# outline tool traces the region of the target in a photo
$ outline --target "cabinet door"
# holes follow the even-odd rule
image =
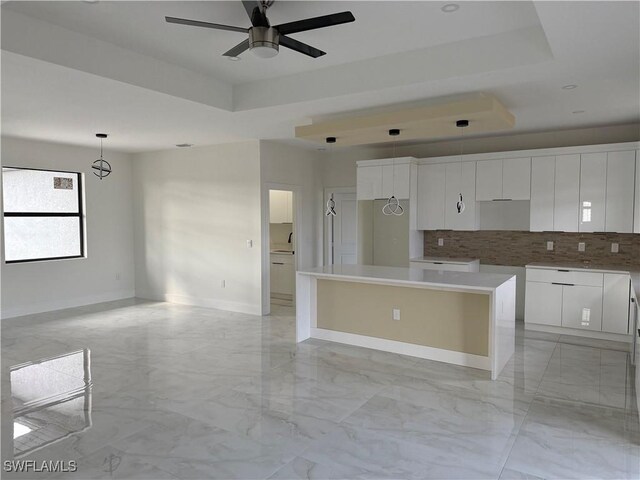
[[[418,212],[417,225],[419,230],[432,230],[444,228],[444,214],[446,170],[446,164],[435,164],[431,165],[418,165]]]
[[[406,163],[407,164],[399,164],[394,166],[395,176],[393,181],[394,183],[394,190],[396,198],[403,199],[410,199],[410,164]]]
[[[395,194],[394,191],[394,165],[385,165],[380,167],[382,174],[382,188],[381,193],[379,198],[388,198]],[[397,194],[395,198],[399,198]]]
[[[635,151],[625,151],[621,152],[611,152],[607,154],[606,193],[605,218],[605,231],[610,232],[629,233],[633,232],[634,197],[635,155]]]
[[[553,230],[557,231],[574,232],[578,232],[578,216],[580,185],[580,154],[573,155],[562,155],[556,157],[555,172],[554,195],[554,226]]]
[[[502,182],[502,198],[514,200],[530,200],[530,194],[531,158],[525,158],[503,159]]]
[[[286,211],[285,222],[283,223],[293,223],[293,192],[291,191],[287,191],[285,192],[286,202]]]
[[[604,273],[603,303],[602,331],[612,333],[625,334],[629,334],[629,315],[630,293],[630,277],[626,274],[612,274]]]
[[[525,301],[525,322],[548,325],[561,326],[562,304],[562,286],[550,283],[526,282]]]
[[[269,202],[270,210],[270,223],[286,223],[287,219],[287,192],[283,191],[274,190],[270,190],[269,194],[270,198],[270,204]]]
[[[476,212],[475,189],[476,162],[463,162],[461,163],[452,163],[446,164],[445,199],[444,203],[445,217],[445,228],[456,230],[477,230]],[[461,192],[465,206],[464,212],[458,213],[456,207]]]
[[[530,231],[550,231],[554,229],[554,199],[555,165],[556,160],[554,156],[548,156],[546,157],[535,157],[531,159],[531,166]]]
[[[270,267],[270,285],[271,293],[276,293],[280,294],[285,293],[285,277],[284,273],[285,265],[281,262],[276,261],[272,261]]]
[[[282,284],[281,282],[282,289],[282,293],[289,295],[294,295],[295,271],[294,264],[289,263],[282,266]]]
[[[605,229],[605,203],[607,164],[607,155],[605,151],[603,153],[581,154],[580,183],[580,197],[579,232],[603,232]]]
[[[564,327],[597,331],[601,331],[602,327],[602,287],[573,285],[575,286],[563,286],[562,311],[562,326]]]
[[[357,169],[357,200],[371,200],[379,198],[382,198],[382,166],[359,166]]]
[[[502,193],[502,174],[503,164],[502,160],[490,160],[486,161],[477,161],[476,193],[476,201],[489,201],[503,198]]]

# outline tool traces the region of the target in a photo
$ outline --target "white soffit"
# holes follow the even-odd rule
[[[465,99],[420,107],[407,108],[366,115],[360,115],[324,121],[305,126],[296,127],[296,138],[325,143],[327,137],[336,137],[336,144],[342,146],[362,145],[388,142],[392,139],[401,141],[423,139],[433,139],[460,135],[460,129],[456,125],[457,120],[464,119],[470,121],[469,126],[465,128],[465,133],[476,134],[510,130],[515,125],[515,118],[497,99],[489,95],[478,94]],[[400,135],[392,138],[388,135],[389,129],[400,129]]]

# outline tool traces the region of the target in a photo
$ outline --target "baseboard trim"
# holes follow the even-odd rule
[[[491,363],[489,357],[466,353],[407,343],[367,336],[311,327],[311,337],[319,339],[389,352],[458,365],[491,371]]]
[[[27,306],[15,307],[6,309],[2,308],[1,319],[6,319],[42,313],[89,305],[106,302],[132,298],[136,296],[134,290],[122,290],[118,291],[105,293],[62,300],[51,301],[31,303]]]
[[[215,299],[195,297],[184,295],[165,293],[136,292],[136,297],[151,300],[162,301],[171,303],[217,309],[226,311],[256,315],[262,315],[261,304],[250,304],[246,303]]]
[[[525,329],[563,335],[569,335],[597,339],[614,341],[626,343],[631,343],[633,340],[633,335],[627,335],[604,332],[591,331],[548,325],[525,322]]]

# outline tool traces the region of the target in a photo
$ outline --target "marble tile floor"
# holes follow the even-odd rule
[[[91,359],[83,368],[90,371],[92,385],[79,412],[64,404],[44,407],[19,419],[34,428],[49,427],[51,443],[37,447],[19,459],[37,461],[76,460],[79,470],[65,473],[3,473],[2,478],[295,479],[540,479],[640,479],[640,428],[633,384],[634,371],[624,344],[526,331],[518,325],[515,354],[498,380],[492,382],[484,371],[315,340],[294,344],[294,309],[276,305],[270,317],[258,317],[209,309],[137,300],[126,300],[3,321],[2,327],[2,461],[13,459],[13,407],[41,394],[40,377],[30,382],[11,382],[11,366],[86,349]],[[51,364],[51,378],[61,382],[76,374]]]

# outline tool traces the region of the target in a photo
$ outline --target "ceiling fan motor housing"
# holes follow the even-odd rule
[[[249,44],[251,51],[261,58],[269,58],[277,55],[279,48],[279,34],[278,30],[272,27],[268,27],[254,26],[249,29]]]

